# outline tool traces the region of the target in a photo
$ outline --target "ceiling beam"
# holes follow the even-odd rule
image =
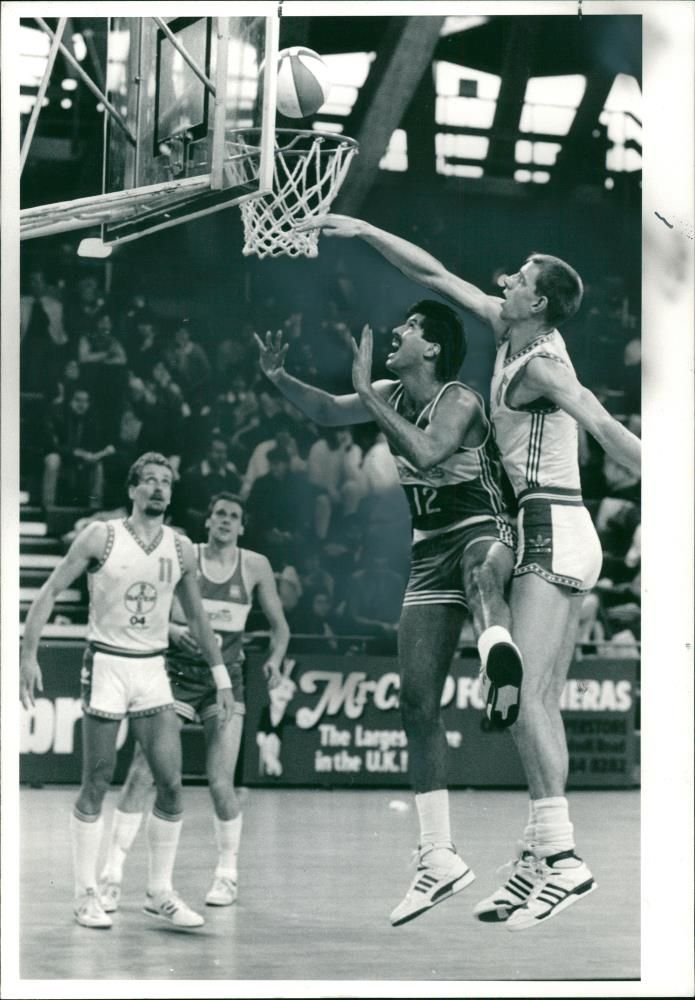
[[[562,148],[558,154],[553,171],[552,183],[566,183],[574,181],[578,183],[597,179],[606,173],[605,157],[608,144],[606,127],[599,123],[599,118],[616,77],[614,71],[597,64],[587,79],[586,88],[568,132],[562,141]]]
[[[349,214],[357,213],[378,175],[379,163],[387,148],[393,131],[398,128],[424,74],[429,69],[444,20],[442,16],[404,18],[399,38],[390,57],[383,66],[382,76],[355,137],[360,145],[360,155],[354,159],[350,172],[337,201],[337,210]]]
[[[511,135],[518,130],[527,84],[531,74],[537,29],[534,18],[515,18],[510,25],[505,47],[501,75],[501,83],[491,131],[491,139],[485,168],[494,175],[512,176],[515,168],[515,140]]]

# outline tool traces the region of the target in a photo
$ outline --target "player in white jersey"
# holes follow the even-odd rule
[[[219,728],[214,686],[198,645],[188,629],[176,601],[169,627],[170,647],[166,661],[180,727],[187,721],[202,721],[206,745],[206,771],[214,809],[213,821],[218,850],[218,862],[205,903],[214,906],[227,906],[237,901],[237,862],[243,817],[234,782],[245,711],[242,637],[255,592],[270,627],[270,650],[263,668],[270,689],[281,681],[280,668],[287,649],[289,632],[270,564],[266,556],[237,546],[243,531],[244,506],[235,494],[221,493],[211,499],[206,524],[208,531],[207,544],[196,546],[197,573],[203,604],[219,642],[222,656],[231,680],[234,699],[234,712],[230,725]],[[142,749],[138,745],[114,815],[105,863],[100,880],[100,892],[106,912],[114,912],[119,904],[124,860],[137,834],[153,782],[152,773]]]
[[[491,410],[503,463],[519,500],[519,543],[510,598],[514,636],[524,657],[524,696],[519,717],[511,730],[526,772],[530,795],[529,816],[520,851],[507,882],[475,908],[476,917],[485,921],[506,921],[510,931],[536,926],[591,893],[597,886],[586,864],[577,856],[565,789],[568,771],[568,750],[559,704],[574,649],[581,602],[576,596],[592,588],[599,576],[602,552],[592,522],[581,501],[577,447],[577,423],[587,430],[619,464],[640,472],[641,442],[607,412],[594,395],[579,383],[556,327],[576,313],[583,295],[582,280],[564,260],[534,252],[514,275],[501,277],[502,297],[491,296],[447,271],[434,257],[410,243],[360,220],[326,215],[313,221],[329,235],[361,237],[408,277],[478,315],[494,332],[498,349],[491,395]]]
[[[75,880],[75,920],[84,927],[109,928],[113,922],[104,910],[98,894],[96,868],[103,827],[102,804],[116,765],[116,741],[121,720],[127,716],[155,777],[156,797],[146,825],[150,859],[144,912],[180,928],[200,926],[205,921],[173,892],[172,874],[181,826],[181,748],[171,689],[165,667],[170,608],[176,595],[215,679],[222,726],[230,722],[233,706],[231,683],[201,602],[197,584],[195,556],[190,541],[162,523],[171,498],[173,473],[167,458],[156,453],[145,453],[133,464],[127,480],[133,512],[126,519],[92,523],[76,538],[37,596],[26,618],[20,661],[20,695],[25,708],[33,706],[35,689],[42,690],[41,671],[36,657],[40,638],[58,595],[87,570],[90,589],[88,639],[81,676],[83,711],[83,780],[70,822]]]
[[[393,349],[385,363],[397,380],[384,379],[372,383],[372,331],[364,327],[359,348],[353,341],[353,394],[334,396],[299,381],[285,372],[282,336],[268,334],[264,344],[257,336],[262,370],[287,397],[316,423],[331,425],[376,421],[394,454],[411,511],[413,527],[412,565],[399,625],[400,707],[409,747],[409,767],[420,824],[419,865],[408,893],[391,914],[392,925],[403,924],[472,883],[474,876],[452,844],[447,785],[447,743],[441,712],[441,694],[461,632],[466,604],[470,608],[486,674],[489,713],[496,725],[511,725],[518,712],[522,668],[520,655],[509,634],[510,614],[503,595],[513,564],[510,527],[502,516],[502,500],[495,478],[492,432],[479,396],[456,378],[466,355],[463,328],[454,311],[441,302],[422,300],[407,312],[405,321],[393,329]]]

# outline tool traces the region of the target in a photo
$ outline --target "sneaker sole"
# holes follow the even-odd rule
[[[149,916],[160,920],[177,930],[184,930],[195,929],[204,925],[204,921],[202,917],[199,923],[191,924],[179,924],[175,923],[170,919],[156,910],[152,910],[146,906],[142,908],[144,913]]]
[[[234,905],[238,902],[236,899],[229,901],[215,901],[206,899],[205,904],[206,906],[217,907],[225,907]]]
[[[525,903],[512,904],[500,903],[495,906],[490,906],[485,909],[480,911],[476,910],[473,911],[475,918],[483,922],[492,923],[499,923],[506,922],[512,914],[522,907]]]
[[[528,929],[532,927],[540,925],[558,914],[570,906],[591,894],[598,888],[598,884],[593,879],[576,888],[573,892],[560,902],[544,915],[540,917],[527,916],[520,920],[515,920],[507,923],[507,930],[514,931]]]
[[[80,919],[75,915],[74,919],[77,924],[88,929],[101,930],[109,930],[113,928],[111,923],[106,924],[102,923],[101,924],[89,923],[85,922]]]
[[[468,887],[474,881],[476,877],[472,870],[468,869],[447,886],[441,887],[433,897],[418,909],[411,912],[395,920],[391,920],[392,927],[400,926],[427,911],[435,905],[444,901],[460,891]]]
[[[491,647],[486,666],[486,673],[491,683],[487,698],[486,713],[491,725],[497,729],[507,729],[515,723],[519,714],[523,673],[521,659],[515,648],[507,643],[500,642]],[[501,708],[506,709],[505,715],[502,714]]]

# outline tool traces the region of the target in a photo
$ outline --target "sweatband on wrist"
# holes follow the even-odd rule
[[[231,680],[228,671],[224,664],[215,664],[211,669],[213,677],[216,687],[218,690],[231,688]]]

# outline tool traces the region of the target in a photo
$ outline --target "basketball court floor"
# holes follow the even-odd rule
[[[635,980],[640,975],[639,790],[572,792],[571,805],[578,845],[599,883],[599,890],[542,927],[512,934],[502,925],[485,925],[472,918],[472,906],[500,883],[495,869],[510,858],[526,817],[526,797],[522,791],[464,790],[451,794],[452,821],[457,847],[478,877],[471,887],[401,928],[392,928],[387,916],[405,892],[414,871],[408,865],[417,837],[416,813],[406,792],[389,790],[250,790],[245,796],[238,905],[219,909],[204,906],[204,898],[216,860],[208,788],[197,786],[184,788],[186,810],[174,884],[185,900],[205,914],[207,924],[196,931],[178,932],[146,917],[142,911],[147,859],[144,832],[140,831],[125,869],[122,904],[109,931],[80,928],[72,919],[72,887],[68,822],[76,787],[23,788],[20,795],[20,976],[29,980],[191,980],[465,981]],[[108,825],[117,795],[109,794],[104,816]]]

